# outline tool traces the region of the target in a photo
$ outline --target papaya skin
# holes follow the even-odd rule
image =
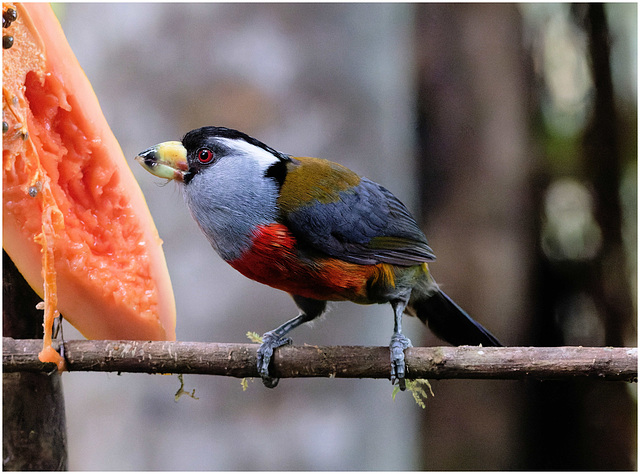
[[[3,190],[3,246],[29,284],[45,301],[45,338],[42,359],[59,362],[51,352],[50,342],[53,319],[59,313],[89,339],[175,340],[175,301],[160,239],[142,193],[113,134],[105,120],[94,92],[69,46],[59,23],[48,4],[5,4],[2,9],[15,8],[18,19],[4,32],[14,36],[14,46],[3,51],[3,123]]]

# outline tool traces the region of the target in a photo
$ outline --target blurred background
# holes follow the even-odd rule
[[[289,296],[246,279],[219,260],[191,219],[175,184],[164,185],[132,161],[137,152],[161,141],[179,139],[188,130],[209,124],[238,128],[285,153],[322,157],[337,161],[388,187],[413,210],[438,258],[431,270],[448,294],[507,345],[538,346],[637,346],[637,4],[114,4],[55,4],[56,13],[144,192],[163,242],[177,300],[179,341],[246,342],[246,331],[266,332],[296,314]],[[243,391],[237,378],[185,376],[185,388],[199,399],[173,397],[180,385],[176,376],[85,373],[64,374],[71,470],[635,470],[637,466],[637,385],[610,382],[432,381],[434,395],[421,410],[405,392],[392,399],[391,383],[382,380],[288,379],[271,391],[255,380]],[[294,342],[327,345],[387,345],[393,328],[391,308],[340,303],[321,321],[293,331]],[[415,345],[441,345],[415,318],[405,318],[406,332]],[[66,339],[81,337],[66,327]]]

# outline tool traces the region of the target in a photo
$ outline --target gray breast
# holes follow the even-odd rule
[[[276,202],[278,192],[274,180],[266,178],[256,162],[230,157],[225,157],[209,167],[201,170],[184,188],[184,197],[193,217],[213,247],[224,260],[231,261],[238,258],[250,247],[254,230],[257,226],[273,223],[277,215]]]

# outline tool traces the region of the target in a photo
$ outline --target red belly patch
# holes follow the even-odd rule
[[[297,241],[286,226],[281,224],[272,224],[257,227],[251,248],[238,259],[228,262],[234,268],[247,277],[256,281],[293,294],[321,300],[348,300],[368,304],[367,289],[372,282],[393,286],[393,270],[388,264],[370,265],[362,265],[349,263],[336,258],[326,257],[309,258],[299,251]]]

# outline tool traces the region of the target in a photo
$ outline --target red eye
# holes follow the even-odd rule
[[[214,155],[213,151],[207,148],[200,148],[197,152],[197,156],[200,163],[205,164],[207,164],[214,160]]]

